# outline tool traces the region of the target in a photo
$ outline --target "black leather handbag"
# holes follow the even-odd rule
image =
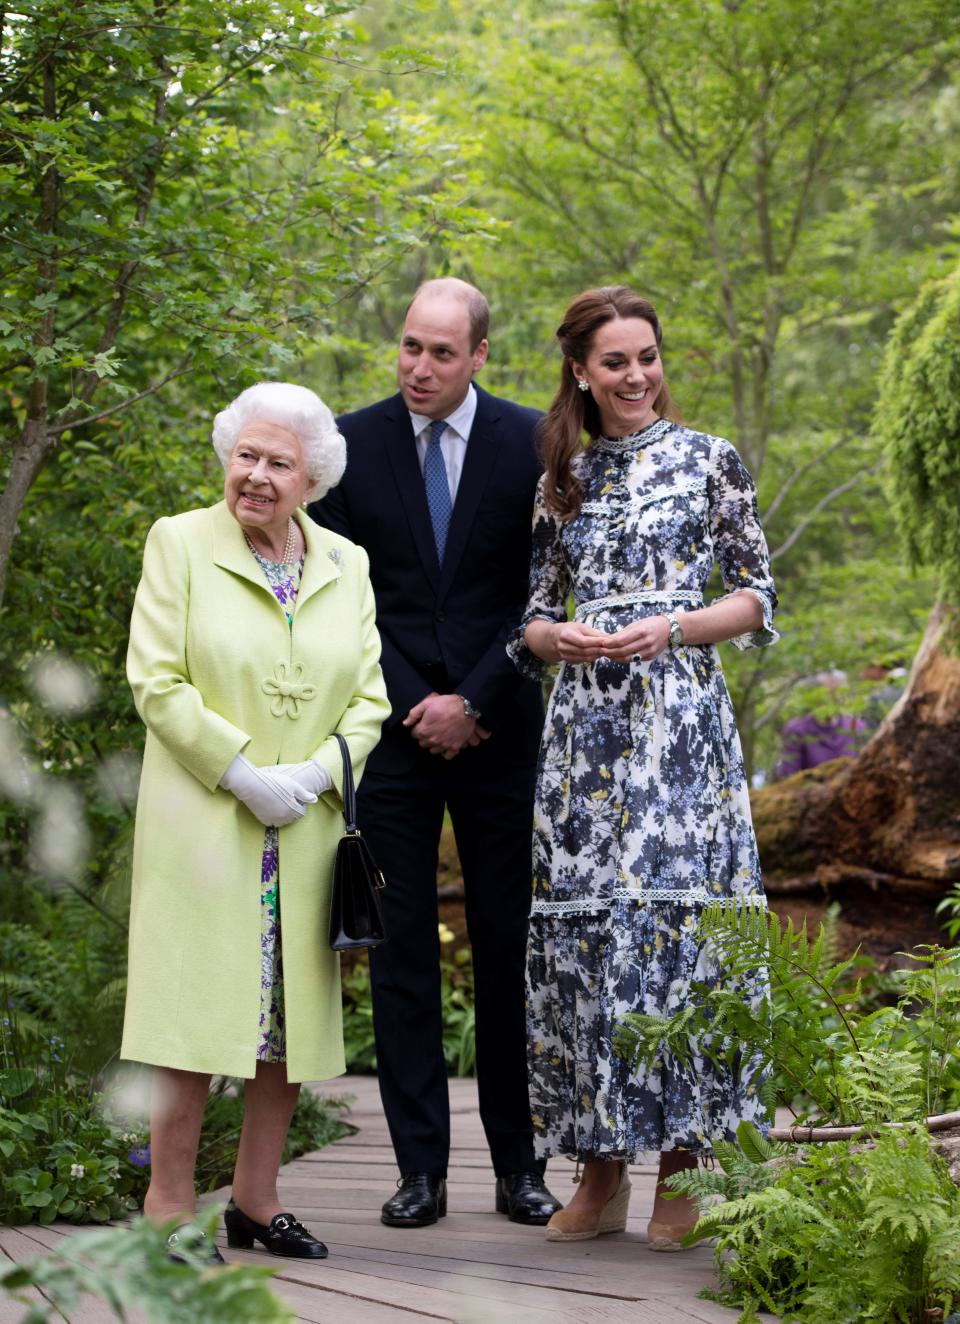
[[[335,858],[329,932],[329,945],[334,951],[376,947],[386,940],[380,897],[385,881],[383,874],[377,867],[369,847],[357,828],[356,795],[350,753],[345,739],[339,734],[334,734],[340,747],[343,763],[344,834],[339,841]]]

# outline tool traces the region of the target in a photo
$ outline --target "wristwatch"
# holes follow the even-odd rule
[[[683,631],[677,616],[671,612],[666,615],[669,626],[668,644],[670,648],[676,648],[682,645],[684,640]]]
[[[464,696],[458,693],[456,697],[460,698],[464,707],[464,715],[469,718],[479,720],[481,716],[480,711]]]

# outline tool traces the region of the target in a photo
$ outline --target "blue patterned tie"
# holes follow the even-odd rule
[[[445,420],[435,420],[430,423],[430,435],[426,451],[423,473],[427,501],[439,560],[442,564],[452,510],[452,503],[446,466],[440,445],[440,439],[447,425]]]

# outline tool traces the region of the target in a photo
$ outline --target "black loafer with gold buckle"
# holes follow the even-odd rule
[[[228,1247],[236,1249],[251,1249],[256,1238],[270,1254],[282,1257],[320,1259],[328,1257],[328,1247],[312,1235],[292,1214],[284,1212],[275,1215],[268,1226],[262,1225],[249,1218],[231,1200],[224,1214]]]
[[[181,1225],[166,1238],[165,1247],[168,1259],[175,1263],[184,1264],[188,1262],[182,1251],[188,1246],[200,1258],[214,1265],[222,1265],[226,1263],[216,1244],[209,1241],[203,1233],[194,1228],[188,1237],[183,1236],[184,1227],[189,1225]]]

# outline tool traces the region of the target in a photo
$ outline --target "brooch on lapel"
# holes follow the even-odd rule
[[[341,564],[341,551],[337,547],[329,549],[328,554],[329,558],[339,569]]]
[[[301,703],[311,701],[316,695],[316,685],[303,682],[304,669],[302,663],[295,663],[290,669],[285,662],[278,662],[275,667],[274,675],[263,680],[261,684],[262,691],[273,699],[269,710],[276,717],[288,716],[295,720],[300,716],[299,707]]]

